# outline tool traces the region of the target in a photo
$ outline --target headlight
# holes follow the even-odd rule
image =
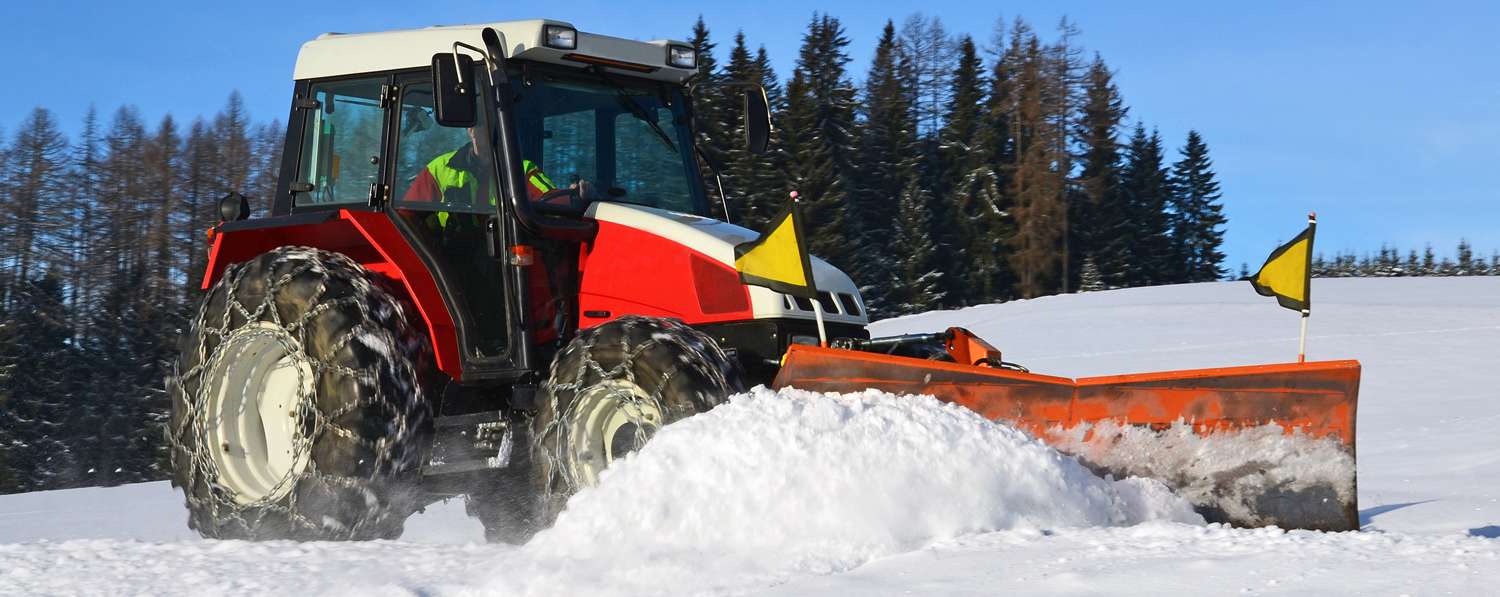
[[[668,65],[679,68],[690,69],[696,68],[696,54],[693,48],[689,46],[675,45],[669,45],[667,60]]]
[[[546,46],[557,49],[569,50],[573,50],[577,48],[577,30],[565,26],[548,24],[544,26],[544,42]]]

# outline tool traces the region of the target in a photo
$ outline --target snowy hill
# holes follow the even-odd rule
[[[221,594],[254,591],[348,594],[544,594],[681,592],[808,594],[1144,593],[1182,595],[1242,593],[1487,593],[1500,583],[1500,346],[1500,278],[1316,280],[1308,351],[1313,359],[1358,358],[1364,363],[1358,422],[1359,494],[1363,532],[1331,534],[1204,526],[1158,485],[1131,480],[1107,482],[1012,430],[926,399],[880,395],[823,396],[761,391],[663,431],[648,447],[610,470],[599,488],[577,496],[554,528],[522,548],[486,545],[458,502],[440,504],[413,518],[402,541],[358,544],[204,542],[187,530],[180,496],[164,483],[0,496],[0,594],[61,593]],[[939,330],[953,324],[970,328],[1034,371],[1073,376],[1295,360],[1297,316],[1239,283],[1216,283],[1063,296],[904,317],[875,324],[875,334]]]

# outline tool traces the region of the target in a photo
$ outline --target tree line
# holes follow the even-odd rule
[[[1416,249],[1409,250],[1403,258],[1402,251],[1394,247],[1382,246],[1377,253],[1360,255],[1350,251],[1342,251],[1329,258],[1320,253],[1314,256],[1311,264],[1313,277],[1413,277],[1436,276],[1500,276],[1500,250],[1493,251],[1487,260],[1483,255],[1476,255],[1471,244],[1465,239],[1459,239],[1453,257],[1445,256],[1438,258],[1431,244],[1426,245],[1420,255]],[[1248,265],[1241,264],[1241,276],[1249,275]]]
[[[155,480],[165,477],[163,428],[170,407],[163,386],[178,336],[196,307],[207,256],[206,230],[217,221],[217,200],[231,189],[267,198],[273,191],[285,128],[278,122],[253,124],[238,93],[232,93],[223,109],[211,118],[197,118],[184,129],[170,114],[149,128],[135,107],[119,107],[107,124],[90,108],[75,139],[69,141],[49,109],[35,108],[0,146],[0,320],[0,493]]]
[[[690,37],[699,54],[696,122],[711,168],[721,173],[731,221],[757,229],[784,207],[792,190],[799,193],[812,252],[851,273],[876,317],[1076,291],[1082,287],[1109,288],[1217,280],[1224,276],[1222,196],[1203,135],[1190,131],[1170,165],[1164,140],[1142,122],[1131,123],[1112,70],[1098,53],[1086,58],[1077,27],[1065,18],[1047,42],[1022,18],[998,25],[985,45],[966,35],[950,35],[939,19],[917,14],[884,26],[861,84],[849,74],[849,40],[838,18],[816,13],[807,25],[791,78],[783,82],[772,69],[764,45],[753,51],[742,32],[735,35],[724,64],[714,55],[718,46],[700,17]],[[750,155],[739,144],[738,88],[731,81],[762,84],[773,106],[773,144],[767,155]]]
[[[1078,290],[1212,280],[1223,276],[1221,198],[1205,141],[1192,131],[1169,165],[1165,141],[1142,122],[1127,123],[1128,109],[1102,56],[1085,57],[1076,27],[1064,20],[1048,42],[1021,18],[996,28],[987,43],[949,34],[939,19],[917,15],[885,25],[861,83],[849,73],[850,43],[838,18],[818,13],[807,24],[792,73],[782,81],[765,50],[736,33],[724,63],[702,18],[689,32],[700,56],[694,110],[706,168],[721,173],[731,221],[758,230],[783,207],[793,189],[802,197],[812,251],[853,275],[875,317]],[[49,110],[38,106],[10,133],[0,137],[0,493],[143,481],[165,477],[162,429],[170,408],[163,387],[178,335],[196,310],[207,251],[206,230],[217,221],[217,200],[230,190],[245,193],[263,214],[273,193],[285,128],[280,122],[254,123],[236,92],[216,114],[181,125],[171,114],[148,126],[137,109],[125,105],[105,120],[90,109],[72,140]],[[773,111],[772,150],[760,156],[744,151],[738,93],[731,81],[756,82],[766,89]]]

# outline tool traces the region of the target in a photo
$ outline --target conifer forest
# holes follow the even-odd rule
[[[710,30],[701,19],[685,33],[699,51],[699,75],[693,93],[704,180],[717,217],[757,231],[784,207],[792,190],[801,197],[811,252],[852,274],[874,318],[1079,291],[1220,280],[1247,275],[1259,264],[1227,265],[1221,246],[1227,223],[1209,144],[1214,131],[1192,131],[1181,139],[1163,139],[1149,123],[1133,118],[1106,57],[1088,50],[1072,21],[1041,29],[1019,18],[1004,23],[982,38],[951,34],[937,18],[915,15],[888,21],[873,48],[851,48],[846,29],[834,15],[818,14],[807,20],[792,72],[775,73],[768,49],[737,33]],[[210,228],[218,221],[218,200],[231,190],[250,197],[255,214],[264,214],[275,190],[286,126],[248,113],[238,93],[227,89],[228,101],[212,116],[145,122],[135,107],[103,105],[76,123],[62,123],[43,105],[26,114],[0,115],[0,402],[0,494],[165,479],[163,425],[171,408],[163,387],[182,330],[197,308]],[[1500,275],[1500,255],[1478,255],[1462,240],[1455,258],[1383,246],[1377,256],[1343,253],[1314,262],[1319,276]],[[769,152],[752,155],[741,141],[740,88],[730,82],[756,82],[768,91],[774,126]],[[870,53],[868,72],[848,72],[853,53]],[[716,171],[729,212],[722,214]]]

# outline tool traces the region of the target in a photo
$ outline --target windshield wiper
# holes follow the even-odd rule
[[[594,67],[594,71],[601,79],[615,89],[619,103],[624,107],[637,119],[647,124],[663,144],[675,154],[680,153],[668,134],[664,130],[647,112],[627,91],[613,79],[607,75],[601,67]]]

